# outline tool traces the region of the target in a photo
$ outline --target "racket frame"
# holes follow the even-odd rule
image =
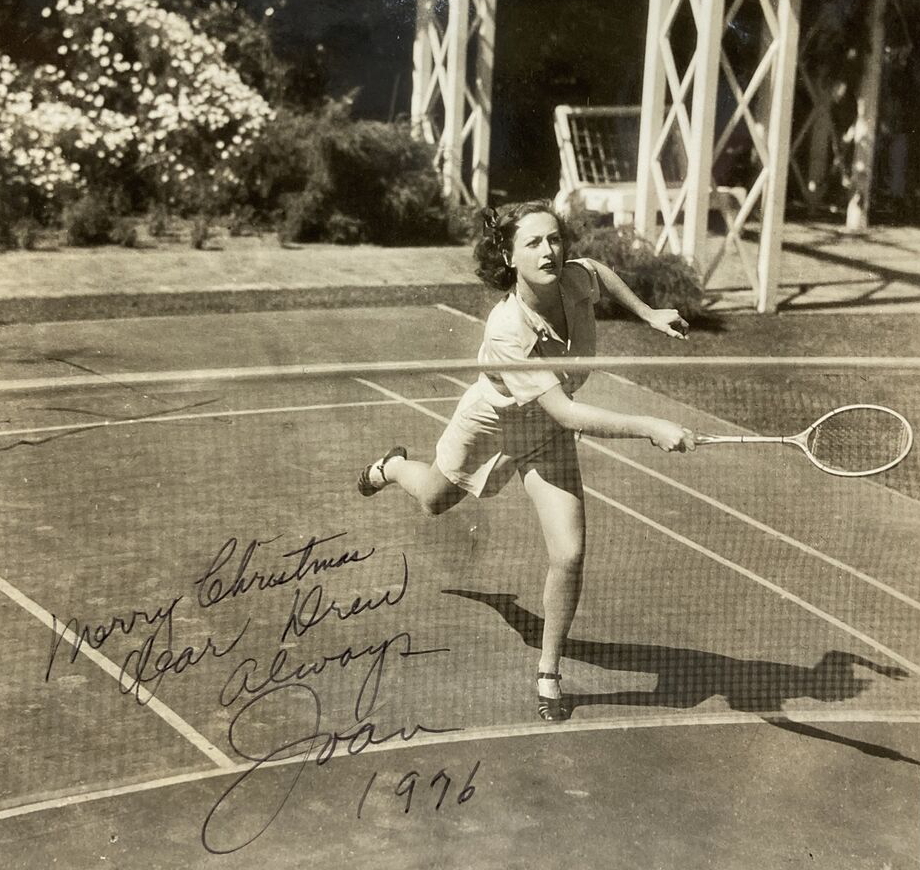
[[[733,443],[769,443],[792,444],[800,448],[812,464],[824,472],[840,477],[862,477],[877,474],[892,468],[901,462],[909,453],[913,444],[913,430],[907,419],[900,413],[884,406],[861,403],[841,406],[826,413],[798,434],[790,436],[728,435],[697,434],[694,441],[698,445]],[[832,468],[819,461],[812,453],[808,445],[808,439],[811,434],[822,422],[839,413],[855,409],[867,409],[885,412],[899,420],[907,434],[907,442],[897,457],[885,464],[870,470],[848,471]]]

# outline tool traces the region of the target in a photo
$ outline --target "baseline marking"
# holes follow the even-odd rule
[[[158,715],[187,740],[204,754],[221,770],[227,770],[234,767],[234,762],[217,747],[181,717],[140,685],[137,689],[139,700],[146,706]],[[0,591],[10,599],[52,630],[56,630],[71,646],[76,647],[79,638],[69,629],[55,629],[53,615],[0,576]],[[133,691],[130,683],[117,665],[97,650],[84,643],[79,646],[79,651],[110,676],[117,680],[125,689]]]
[[[543,737],[593,731],[624,731],[645,729],[711,726],[770,725],[769,718],[781,718],[795,723],[858,724],[920,724],[920,711],[876,711],[872,710],[830,711],[818,710],[806,713],[765,712],[762,716],[738,711],[719,713],[678,713],[661,716],[643,716],[557,723],[550,731],[542,724],[527,724],[507,726],[489,726],[440,735],[420,735],[411,742],[417,747],[536,736]],[[164,777],[148,781],[49,799],[0,810],[1,820],[174,786],[239,774],[251,768],[252,764],[247,762],[224,769],[211,769]],[[404,749],[404,744],[371,744],[362,754]],[[265,763],[262,768],[281,767],[304,762],[302,755]],[[334,756],[347,756],[347,749],[337,748]]]
[[[916,675],[920,675],[920,666],[864,633],[770,581],[698,543],[592,488],[585,486],[586,493],[695,551],[772,591],[776,594],[859,640],[871,648],[897,662]],[[447,423],[448,419],[428,409],[418,406],[409,399],[405,399],[405,404],[443,423]],[[397,398],[399,394],[368,381],[360,381],[392,398]]]

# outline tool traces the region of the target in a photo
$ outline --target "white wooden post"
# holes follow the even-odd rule
[[[712,161],[722,27],[724,12],[724,0],[711,0],[700,6],[697,24],[696,68],[692,101],[691,134],[688,150],[687,196],[684,209],[684,227],[682,250],[685,257],[693,260],[700,268],[704,268],[706,259],[707,228],[712,176]]]
[[[884,21],[886,0],[875,0],[871,11],[870,48],[863,73],[857,98],[857,114],[853,131],[855,145],[852,172],[852,192],[848,203],[846,227],[849,232],[859,233],[867,231],[871,189],[873,174],[884,43]]]
[[[758,270],[760,284],[756,306],[758,312],[773,311],[776,306],[775,297],[780,275],[782,238],[790,151],[790,140],[801,0],[779,0],[778,19],[779,32],[778,51],[772,90],[768,136],[769,163],[763,205]]]
[[[476,115],[473,132],[473,158],[471,189],[472,195],[478,203],[483,205],[487,203],[489,191],[489,168],[492,109],[492,86],[494,67],[494,51],[496,8],[496,0],[478,0],[478,10],[480,18],[478,34],[478,49],[476,61],[475,89]]]
[[[466,55],[469,21],[468,0],[450,0],[448,24],[445,36],[447,43],[447,89],[442,95],[445,111],[443,165],[443,189],[446,196],[456,201],[460,200],[462,192],[463,133],[465,113],[466,69]]]
[[[412,135],[423,139],[431,145],[437,144],[437,139],[428,116],[431,98],[431,79],[434,69],[433,47],[431,43],[430,30],[434,21],[434,0],[416,0],[415,25],[415,40],[412,45]]]
[[[649,7],[646,36],[642,100],[637,169],[636,208],[634,223],[636,232],[648,239],[653,241],[657,222],[657,201],[652,173],[653,147],[661,132],[663,120],[666,79],[664,66],[659,46],[668,5],[667,0],[649,0]]]
[[[448,0],[418,0],[413,62],[412,133],[437,147],[433,163],[440,175],[444,194],[455,202],[487,202],[489,186],[489,163],[496,0]],[[471,64],[467,58],[472,55],[476,61]],[[476,10],[471,23],[470,9]]]

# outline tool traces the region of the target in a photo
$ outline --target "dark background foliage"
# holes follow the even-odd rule
[[[312,238],[325,220],[336,239],[387,236],[391,227],[422,225],[440,239],[443,225],[459,226],[464,221],[432,193],[432,176],[424,170],[423,149],[407,141],[405,123],[387,131],[374,122],[406,122],[410,103],[416,0],[160,0],[161,6],[184,15],[227,46],[226,59],[279,110],[278,118],[255,151],[243,161],[244,191],[227,201],[207,203],[208,209],[255,216],[265,223],[284,215],[287,236]],[[559,165],[552,125],[552,109],[561,102],[582,105],[636,104],[640,101],[647,3],[590,0],[498,0],[491,159],[492,200],[498,203],[552,195],[557,191]],[[889,2],[889,44],[885,64],[873,220],[891,213],[903,220],[916,220],[920,171],[920,138],[912,109],[920,82],[920,53],[910,47],[920,44],[920,2],[904,0],[905,17]],[[837,114],[852,112],[867,34],[865,0],[808,0],[803,5],[802,33],[819,20],[823,31],[809,49],[811,62],[824,65],[843,87]],[[49,0],[0,0],[0,49],[22,65],[56,61],[54,34],[40,12]],[[730,51],[742,81],[753,72],[759,39],[757,3],[747,3],[733,26]],[[747,183],[750,143],[740,131],[714,172],[723,183]],[[693,50],[694,30],[689,5],[685,3],[673,26],[676,62],[682,70]],[[136,210],[157,197],[133,181],[111,196],[121,210]],[[380,193],[387,166],[372,167],[374,160],[395,160],[400,169],[389,190]],[[717,119],[724,122],[735,106],[725,87],[718,94]],[[897,151],[908,167],[899,188],[892,182]],[[385,214],[389,223],[385,231],[371,232],[367,224]],[[185,212],[199,210],[201,197],[192,190]],[[293,232],[298,210],[313,229]],[[0,211],[31,210],[32,205],[0,203]],[[98,187],[118,188],[117,180],[102,180]],[[322,159],[310,151],[320,142]]]

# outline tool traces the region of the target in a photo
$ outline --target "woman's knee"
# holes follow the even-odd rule
[[[573,542],[554,546],[550,549],[549,556],[550,568],[555,571],[569,575],[580,575],[583,569],[585,555],[584,546],[577,542]]]
[[[453,504],[439,497],[426,497],[418,500],[422,511],[426,516],[431,518],[439,516],[451,508]]]
[[[435,517],[444,513],[462,500],[466,493],[454,484],[445,481],[448,485],[440,484],[425,491],[418,500],[424,514],[429,517]]]

